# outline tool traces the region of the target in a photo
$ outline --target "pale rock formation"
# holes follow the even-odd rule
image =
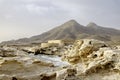
[[[43,48],[52,47],[56,47],[60,45],[56,43],[41,43],[41,47]]]
[[[53,76],[53,72],[55,75],[54,69],[54,65],[51,63],[46,62],[38,60],[39,59],[36,59],[25,56],[23,58],[23,56],[21,57],[10,57],[0,58],[0,79],[3,80],[7,80],[11,79],[12,80],[13,77],[15,77],[19,80],[24,80],[26,79],[31,80],[35,79],[36,80],[42,80],[42,78],[46,76],[46,77],[50,77]],[[45,73],[50,73],[48,72],[52,72],[51,74],[47,74]],[[39,78],[38,76],[39,74]],[[41,75],[43,76],[40,76]]]
[[[0,58],[0,79],[3,80],[79,80],[79,78],[75,75],[76,73],[76,71],[77,70],[68,68],[66,69],[55,67],[54,66],[52,63],[50,63],[38,60],[38,59],[31,58],[27,56],[23,57],[19,57]]]
[[[76,68],[77,72],[77,76],[82,80],[119,80],[120,76],[120,50],[118,46],[116,47],[118,48],[113,48],[106,45],[104,42],[96,40],[84,39],[86,40],[79,40],[74,43],[73,47],[72,47],[66,51],[65,50],[65,54],[63,56],[63,60],[65,60],[72,64],[74,64],[73,67]]]
[[[18,49],[17,49],[6,47],[0,49],[1,52],[0,53],[2,56],[0,56],[0,80],[119,80],[120,78],[120,47],[118,46],[114,47],[114,48],[109,46],[102,41],[100,41],[92,39],[85,39],[81,40],[76,40],[74,44],[72,45],[65,46],[61,48],[55,47],[42,48],[38,47],[34,47],[30,48],[31,47],[26,48],[22,51],[21,51]],[[36,54],[40,54],[42,53],[56,55],[56,53],[61,54],[62,56],[62,60],[67,61],[73,65],[62,66],[64,67],[56,66],[50,62],[48,62],[42,59],[35,58],[35,57],[32,53],[32,56],[25,53],[25,52],[29,53],[29,52],[33,52]],[[2,52],[3,50],[8,51],[6,54],[3,54]],[[12,56],[8,55],[8,54],[12,54]],[[8,52],[10,51],[14,51],[12,52]],[[24,52],[24,50],[25,50],[27,51]]]
[[[120,50],[116,50],[104,49],[105,48],[101,49],[95,53],[93,53],[91,57],[88,58],[91,59],[86,62],[87,63],[85,71],[85,73],[90,72],[97,72],[97,69],[108,69],[120,71]]]
[[[85,39],[83,40],[77,40],[74,44],[72,48],[71,48],[66,51],[65,52],[64,57],[63,55],[63,60],[65,60],[69,62],[74,64],[75,63],[79,63],[77,62],[81,61],[83,62],[84,60],[82,59],[87,59],[87,56],[93,52],[94,51],[100,50],[98,49],[101,47],[107,47],[107,46],[104,42],[92,39]]]

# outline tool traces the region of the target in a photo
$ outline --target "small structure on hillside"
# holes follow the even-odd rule
[[[41,47],[43,48],[48,47],[61,47],[67,45],[75,43],[74,42],[74,40],[48,40],[48,42],[46,43],[41,43]]]
[[[61,40],[49,40],[48,43],[53,44],[58,44],[60,46],[64,46],[64,42]]]
[[[60,45],[58,46],[62,46],[72,44],[74,43],[74,40],[49,40],[48,43],[55,43]]]

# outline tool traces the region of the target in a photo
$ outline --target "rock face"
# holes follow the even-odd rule
[[[0,80],[119,80],[120,78],[120,48],[119,46],[113,47],[108,46],[107,44],[102,41],[91,39],[85,39],[81,40],[77,40],[71,45],[65,46],[61,48],[55,47],[43,48],[35,47],[29,48],[31,47],[20,49],[8,47],[2,47],[0,50],[1,51],[0,54]],[[43,59],[38,59],[35,54],[30,55],[26,53],[38,51],[37,53],[40,54],[42,53],[40,49],[44,49],[43,51],[47,53],[48,56],[52,56],[50,55],[48,55],[49,51],[51,53],[53,53],[53,50],[57,52],[62,55],[62,60],[69,62],[72,65],[58,66],[54,66],[56,65],[52,62],[47,62],[47,60]],[[2,52],[6,51],[6,53],[4,53]],[[56,55],[57,54],[52,54],[52,55]],[[46,54],[42,54],[45,55],[47,55]],[[43,56],[40,57],[43,58]]]
[[[97,69],[101,68],[102,69],[108,69],[120,71],[120,60],[119,62],[120,54],[120,50],[114,50],[104,49],[105,48],[101,49],[95,53],[91,54],[89,57],[90,60],[88,61],[86,65],[86,69],[85,72],[89,72],[93,70],[94,70],[96,73]]]
[[[104,42],[92,39],[85,39],[83,40],[78,40],[74,43],[73,47],[72,47],[69,49],[65,51],[65,55],[63,56],[63,60],[65,60],[71,63],[78,63],[79,61],[83,61],[83,59],[87,59],[87,56],[93,52],[94,51],[100,50],[98,49],[101,47],[107,47],[107,46]]]
[[[74,64],[74,67],[77,68],[77,75],[79,75],[79,77],[83,80],[87,80],[87,79],[91,80],[95,79],[94,80],[119,80],[120,76],[120,50],[118,46],[115,50],[115,48],[111,48],[109,47],[103,42],[96,40],[89,40],[91,39],[87,40],[86,39],[82,40],[79,40],[75,42],[73,47],[72,47],[66,51],[63,57],[63,60],[65,60],[72,64]],[[114,77],[112,76],[114,73]],[[95,77],[99,77],[99,79],[97,78]],[[109,75],[110,77],[108,77]],[[111,79],[109,78],[111,77]],[[84,76],[86,77],[83,77]]]

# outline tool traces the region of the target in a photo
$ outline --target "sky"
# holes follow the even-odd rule
[[[0,0],[0,42],[14,39],[17,39],[25,37],[30,37],[34,35],[38,35],[49,30],[62,24],[67,21],[71,20],[72,19],[76,20],[78,22],[83,25],[87,25],[89,22],[93,22],[97,24],[102,26],[109,27],[113,28],[120,29],[120,0]]]

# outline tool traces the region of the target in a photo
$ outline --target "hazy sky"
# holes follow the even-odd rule
[[[98,25],[120,29],[120,0],[0,0],[0,41],[7,40],[16,39],[24,37],[28,37],[39,34],[59,25],[71,19],[73,19],[77,20],[80,24],[85,25],[86,25],[90,22],[94,22],[98,24]]]

